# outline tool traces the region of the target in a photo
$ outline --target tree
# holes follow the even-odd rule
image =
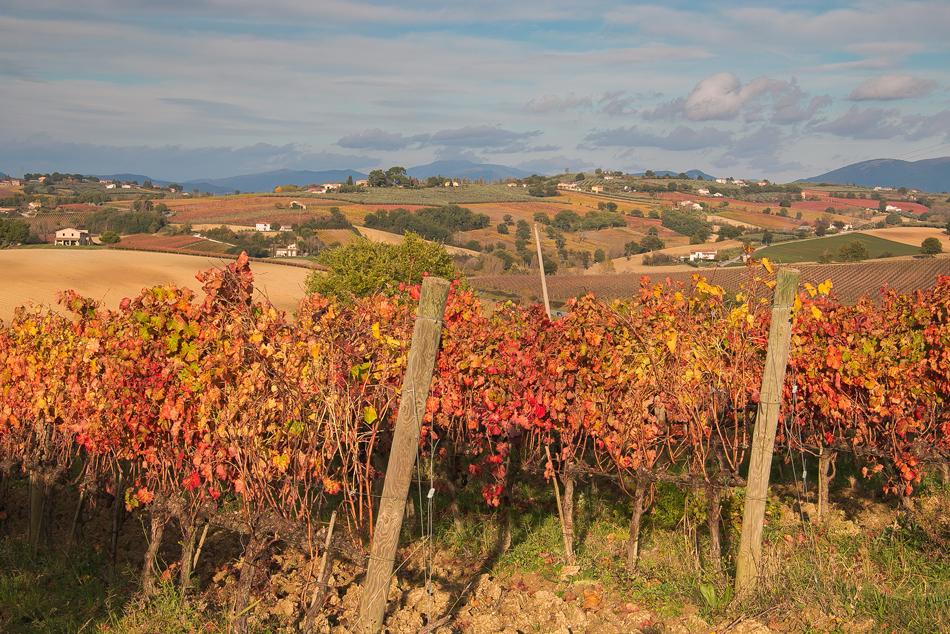
[[[594,253],[594,262],[599,263],[606,261],[606,254],[602,248],[597,248]]]
[[[766,245],[772,244],[774,237],[772,233],[767,229],[762,233],[762,243]]]
[[[370,171],[367,179],[369,187],[386,187],[388,184],[386,173],[380,169]]]
[[[865,244],[859,240],[855,240],[841,247],[839,251],[839,259],[852,262],[865,260],[869,257],[869,253]]]
[[[100,236],[100,241],[104,244],[114,244],[119,242],[121,238],[116,232],[112,231],[104,231]]]
[[[574,180],[577,182],[585,180],[586,176],[583,172],[577,173]]]
[[[830,222],[825,218],[820,218],[815,221],[815,232],[816,236],[822,236],[826,235],[827,231],[830,226]]]
[[[497,231],[499,234],[503,234],[505,235],[509,234],[509,229],[507,224],[503,223],[499,223],[497,226]]]
[[[656,176],[655,172],[652,170],[646,170],[644,173],[644,177],[647,178],[655,178]]]
[[[942,252],[942,245],[939,239],[935,237],[929,237],[922,241],[921,248],[922,253],[930,255],[937,254]]]
[[[363,240],[347,245],[323,251],[317,260],[327,268],[327,272],[315,271],[308,277],[307,287],[310,292],[346,299],[365,296],[381,291],[390,290],[400,283],[416,284],[421,282],[424,272],[451,279],[457,276],[457,272],[451,258],[441,245],[428,242],[413,233],[407,233],[401,244],[391,245]]]
[[[27,222],[17,219],[10,219],[0,218],[0,248],[26,243],[30,240],[30,229]]]
[[[354,184],[353,178],[352,175],[348,175],[346,183],[349,186],[353,186]]]
[[[885,224],[890,225],[898,225],[902,224],[903,220],[900,213],[895,212],[891,212],[886,216],[885,220]]]

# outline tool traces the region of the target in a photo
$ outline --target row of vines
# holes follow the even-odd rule
[[[310,295],[291,317],[256,295],[246,256],[225,268],[202,273],[203,295],[169,286],[150,288],[113,311],[68,291],[61,296],[64,310],[22,309],[0,331],[0,478],[30,477],[33,536],[52,491],[76,491],[76,517],[91,496],[112,496],[127,512],[148,509],[150,543],[142,575],[146,590],[155,582],[155,556],[166,526],[176,521],[182,535],[180,580],[186,586],[209,524],[245,534],[245,549],[234,610],[240,631],[259,559],[276,539],[301,543],[315,553],[334,510],[355,536],[369,537],[388,453],[419,287],[347,302]],[[709,491],[711,533],[717,535],[719,490],[741,484],[763,370],[769,322],[771,270],[750,265],[744,292],[733,296],[697,277],[691,285],[642,284],[638,296],[608,304],[589,296],[570,302],[563,317],[549,321],[539,307],[485,307],[472,291],[453,283],[446,311],[442,345],[426,409],[420,447],[440,492],[478,485],[487,505],[505,507],[521,474],[535,474],[557,482],[566,555],[573,551],[573,492],[579,478],[607,477],[634,501],[626,559],[636,562],[640,518],[654,482],[668,481]],[[910,496],[927,463],[946,466],[950,453],[950,278],[940,278],[933,288],[909,296],[885,292],[879,301],[845,305],[835,300],[829,284],[805,285],[794,305],[792,344],[778,442],[786,449],[820,456],[824,479],[838,452],[850,452],[890,494]]]

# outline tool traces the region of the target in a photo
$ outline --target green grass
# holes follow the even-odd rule
[[[0,631],[10,634],[33,632],[78,632],[83,628],[109,619],[112,611],[119,609],[126,596],[111,584],[102,557],[91,551],[78,548],[67,556],[57,552],[44,552],[34,555],[23,541],[12,538],[0,539]]]
[[[862,233],[848,233],[831,236],[788,242],[767,247],[755,252],[756,257],[766,257],[778,263],[807,262],[817,261],[824,255],[830,255],[832,259],[839,260],[839,251],[843,246],[858,240],[866,246],[870,258],[917,255],[921,250],[917,247]]]

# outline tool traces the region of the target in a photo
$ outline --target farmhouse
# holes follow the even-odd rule
[[[255,223],[255,230],[261,232],[268,232],[272,230],[270,223]]]
[[[707,196],[710,194],[710,190],[705,188],[701,188],[697,190],[697,194],[701,195],[702,196]]]
[[[358,187],[367,187],[368,185],[368,180],[366,179],[362,179],[354,181],[354,185]]]
[[[292,200],[289,205],[289,208],[294,209],[301,209],[305,210],[307,208],[306,205],[296,200]]]
[[[899,207],[892,205],[888,204],[887,206],[886,204],[884,211],[887,212],[895,212],[899,213],[903,210]]]
[[[572,182],[560,182],[556,185],[558,190],[563,190],[576,191],[579,189],[576,183]]]
[[[56,231],[55,236],[55,244],[63,246],[77,246],[90,244],[89,231],[72,228],[65,228]]]
[[[690,253],[689,257],[689,261],[693,262],[700,261],[714,261],[717,255],[717,251],[695,251]]]
[[[600,185],[595,185],[591,187],[590,191],[593,193],[603,193],[605,190],[604,186]]]
[[[713,197],[720,198],[724,197],[723,196],[723,194],[719,192],[717,192],[713,194]]]
[[[716,178],[715,181],[719,184],[725,184],[727,183],[727,179],[723,178]]]
[[[122,184],[121,187],[123,189],[131,189],[132,187],[132,185],[127,183],[126,184]]]
[[[298,257],[298,249],[296,244],[292,243],[284,247],[277,247],[274,253],[275,257]]]
[[[28,203],[28,209],[31,211],[37,211],[42,208],[42,202],[38,201],[33,201]]]

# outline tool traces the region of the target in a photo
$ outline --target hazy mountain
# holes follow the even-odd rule
[[[491,181],[503,180],[509,178],[520,178],[531,175],[530,173],[520,169],[502,165],[485,163],[477,163],[466,160],[438,160],[431,163],[407,169],[408,175],[415,178],[427,178],[431,176],[442,176],[475,180],[480,179]]]
[[[155,179],[144,175],[131,173],[116,173],[118,174],[100,175],[95,176],[101,180],[105,180],[131,182],[136,182],[140,184],[149,179],[153,184],[161,186],[170,184],[170,181],[166,181],[159,179]]]
[[[692,169],[684,172],[689,178],[694,179],[701,177],[705,180],[715,180],[716,177],[708,174],[700,170]],[[677,176],[681,173],[668,170],[654,170],[654,173],[658,176]],[[636,176],[643,176],[644,172],[633,174]]]
[[[950,156],[916,161],[907,161],[895,159],[875,159],[856,163],[801,181],[870,186],[905,187],[934,192],[943,192],[950,191]]]
[[[346,182],[347,178],[351,177],[355,180],[366,179],[366,174],[351,169],[318,171],[281,169],[274,171],[221,178],[194,180],[181,183],[187,191],[196,188],[201,191],[213,193],[230,193],[237,190],[243,192],[268,192],[280,185],[298,185],[319,184],[333,182]]]

